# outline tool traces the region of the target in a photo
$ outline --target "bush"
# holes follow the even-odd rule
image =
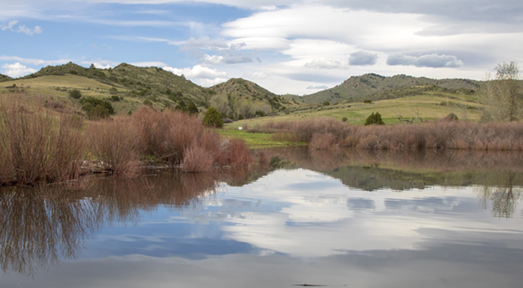
[[[114,109],[112,105],[109,101],[99,99],[92,97],[85,97],[80,100],[81,106],[82,104],[82,109],[86,112],[88,117],[92,119],[106,118],[115,113]]]
[[[90,151],[98,160],[103,161],[103,169],[115,174],[122,176],[132,176],[137,172],[138,156],[138,147],[139,141],[137,129],[132,125],[128,118],[118,118],[108,121],[94,122],[90,122],[85,132]]]
[[[453,113],[451,113],[444,118],[450,120],[454,120],[458,121],[459,119],[457,115]]]
[[[143,104],[149,106],[153,106],[153,104],[151,100],[147,99],[146,98],[143,102]]]
[[[373,103],[372,102],[372,100],[367,100],[369,99],[365,100],[362,102],[369,104]]]
[[[372,114],[368,116],[364,125],[385,125],[385,123],[383,121],[380,113],[376,112],[377,113],[370,113]]]
[[[223,128],[224,121],[223,120],[221,114],[216,108],[212,107],[208,109],[204,115],[203,120],[203,125],[207,127],[210,127]]]
[[[330,104],[330,102],[328,101],[324,101],[322,105],[325,106],[329,106]]]
[[[190,114],[195,114],[199,113],[199,111],[195,103],[191,101],[187,107],[187,112],[192,113]]]
[[[344,122],[348,121],[348,118],[347,117],[343,117],[342,120]]]
[[[76,99],[80,99],[82,96],[81,92],[77,89],[72,89],[74,90],[69,91],[69,96],[72,98]]]

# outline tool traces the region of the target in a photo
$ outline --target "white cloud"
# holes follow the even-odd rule
[[[2,55],[1,57],[0,55],[0,60],[7,61],[16,61],[24,64],[28,64],[37,66],[58,65],[67,63],[73,60],[69,59],[48,60],[38,59],[24,58],[16,56],[8,56]]]
[[[199,65],[197,65],[191,68],[184,68],[180,69],[167,66],[162,67],[164,70],[172,72],[172,73],[180,76],[183,75],[187,79],[191,80],[200,85],[208,87],[225,81],[227,80],[227,73],[218,71],[215,69],[213,69]]]
[[[39,34],[43,32],[43,29],[39,26],[35,26],[34,30],[29,28],[24,25],[19,25],[15,30],[14,27],[18,22],[17,20],[12,20],[14,21],[10,21],[7,25],[0,24],[0,28],[3,32],[4,31],[8,30],[20,33],[24,33],[28,35],[32,36],[35,34]]]
[[[166,66],[167,64],[162,62],[152,61],[148,61],[144,62],[133,62],[129,63],[129,64],[140,67],[159,67]]]
[[[341,61],[333,59],[329,59],[324,57],[320,57],[315,59],[311,62],[305,64],[305,67],[311,68],[328,69],[346,69],[347,67],[346,63],[344,63]]]
[[[432,54],[428,55],[424,55],[417,57],[400,54],[391,54],[387,60],[387,64],[393,66],[398,65],[422,67],[430,67],[434,68],[449,67],[460,67],[465,64],[455,56],[443,55]]]
[[[0,24],[0,29],[3,31],[9,30],[13,30],[12,28],[19,22],[16,20],[12,20],[14,21],[10,21],[7,25]]]
[[[33,73],[35,73],[37,70],[25,66],[18,62],[11,64],[5,64],[1,67],[4,68],[4,74],[9,76],[13,78],[15,78],[27,75]]]

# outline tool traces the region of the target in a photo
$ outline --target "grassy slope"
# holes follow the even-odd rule
[[[287,114],[281,113],[277,116],[243,120],[226,125],[226,128],[235,129],[240,126],[261,124],[269,122],[290,121],[298,120],[308,118],[329,117],[333,117],[341,121],[343,117],[348,117],[348,122],[354,124],[362,125],[370,114],[374,112],[379,112],[382,116],[386,124],[393,124],[398,123],[398,114],[404,118],[419,117],[425,120],[431,120],[445,117],[450,113],[454,113],[461,119],[473,120],[475,121],[480,119],[482,112],[477,109],[469,109],[472,107],[482,108],[478,103],[470,102],[475,96],[470,95],[450,93],[446,95],[438,93],[434,94],[430,91],[420,95],[393,99],[374,101],[370,105],[362,102],[350,103],[342,103],[326,106],[312,106],[308,108],[299,109],[292,113]]]

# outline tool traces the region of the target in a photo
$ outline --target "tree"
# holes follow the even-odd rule
[[[221,113],[215,108],[214,107],[210,107],[205,113],[203,119],[203,125],[209,127],[223,128],[224,121],[223,121]]]
[[[385,125],[385,124],[382,119],[381,114],[378,112],[374,113],[372,113],[368,116],[364,125]]]
[[[485,121],[513,121],[518,120],[520,114],[523,107],[523,96],[519,70],[517,63],[513,62],[507,63],[503,62],[495,67],[496,75],[493,80],[488,73],[485,85],[482,88],[479,94],[479,102],[485,105],[485,111],[482,120]]]

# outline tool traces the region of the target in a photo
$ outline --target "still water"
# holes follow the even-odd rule
[[[0,193],[0,287],[291,287],[304,284],[340,287],[522,287],[523,274],[523,154],[428,153],[422,154],[344,153],[310,153],[305,149],[265,151],[266,165],[254,171],[227,171],[216,174],[181,174],[176,171],[148,170],[135,179],[95,179],[67,186],[1,188]]]

